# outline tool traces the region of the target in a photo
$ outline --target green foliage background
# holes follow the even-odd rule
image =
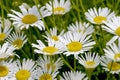
[[[53,15],[45,18],[44,20],[46,24],[49,28],[51,28],[55,26],[58,28],[59,32],[63,29],[67,30],[67,26],[70,24],[76,22],[74,21],[88,22],[85,17],[84,13],[90,8],[96,7],[95,8],[103,7],[107,7],[113,11],[118,15],[120,15],[120,0],[70,0],[72,5],[71,11],[62,16],[61,15],[57,16]],[[33,47],[32,49],[31,43],[36,43],[36,40],[41,39],[44,43],[45,41],[42,35],[46,34],[43,32],[45,31],[40,31],[34,27],[35,28],[31,27],[29,29],[25,31],[25,34],[27,34],[28,40],[28,41],[21,50],[16,50],[16,53],[21,57],[20,59],[24,58],[28,58],[36,60],[38,58],[39,54],[34,54]],[[39,5],[43,6],[49,1],[53,1],[51,0],[0,0],[0,16],[3,18],[8,18],[7,15],[9,13],[11,13],[11,9],[18,11],[19,11],[19,6],[24,2],[30,5],[31,6],[38,4],[41,4]],[[94,24],[95,28],[95,32],[93,34],[93,39],[97,42],[93,49],[90,51],[98,53],[101,55],[105,54],[104,53],[103,48],[105,48],[105,45],[108,40],[110,40],[110,39],[112,35],[102,30],[101,29],[101,28],[95,25]],[[102,80],[106,79],[107,73],[102,70],[100,65],[94,72],[92,78],[94,80]],[[63,56],[63,57],[69,64],[73,66],[74,64],[69,62],[73,61],[73,56],[67,57]],[[119,75],[108,75],[112,78],[108,79],[109,80],[120,80]],[[83,70],[84,72],[84,68],[79,64],[78,63],[76,69]],[[61,71],[70,70],[67,67],[67,65],[66,65],[59,71],[63,72]],[[60,55],[57,55],[53,57],[56,58],[60,57]],[[82,67],[79,67],[80,66]]]

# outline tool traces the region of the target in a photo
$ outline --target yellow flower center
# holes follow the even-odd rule
[[[77,32],[82,32],[82,30],[80,29],[78,29]]]
[[[57,12],[65,12],[65,8],[61,7],[57,7],[55,8],[54,9],[54,13]]]
[[[102,22],[107,20],[106,17],[101,16],[97,16],[94,18],[94,22],[98,24],[101,24]]]
[[[6,60],[6,56],[5,58],[0,58],[0,61]]]
[[[27,70],[20,70],[14,75],[16,75],[16,79],[19,80],[28,80],[30,76],[30,72]]]
[[[20,39],[16,39],[13,43],[14,46],[18,48],[21,48],[23,44],[23,41]]]
[[[115,60],[120,59],[120,53],[116,53],[118,54],[115,54],[114,58]]]
[[[86,64],[87,66],[91,67],[96,64],[95,63],[94,61],[87,61]]]
[[[39,79],[40,80],[52,80],[52,76],[50,74],[46,73],[42,75],[41,75]]]
[[[82,48],[82,44],[79,42],[74,41],[74,42],[69,43],[67,46],[68,50],[71,52],[76,52],[81,50]]]
[[[58,52],[58,49],[52,46],[48,46],[48,47],[43,48],[43,52],[45,52],[49,55],[53,55],[57,50]]]
[[[9,72],[8,68],[5,66],[0,66],[0,77],[4,77],[7,76],[7,75]]]
[[[116,62],[109,62],[107,66],[109,70],[114,71],[116,71],[120,69],[120,64]]]
[[[52,38],[54,41],[58,41],[59,40],[57,36],[52,36]]]
[[[38,19],[35,15],[31,14],[27,14],[29,15],[25,15],[22,19],[22,22],[26,24],[30,24],[35,23]]]
[[[120,27],[118,27],[115,31],[115,32],[119,37],[120,35]]]
[[[55,64],[48,63],[47,66],[47,70],[50,70],[51,67],[53,72],[55,70],[56,66]]]
[[[6,38],[6,34],[4,33],[0,33],[0,41],[2,41]]]

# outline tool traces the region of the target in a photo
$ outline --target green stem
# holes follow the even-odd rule
[[[102,45],[105,45],[106,40],[105,42],[104,32],[101,25],[100,26],[100,31],[102,36],[102,40],[101,40],[104,44]]]
[[[104,34],[101,26],[99,25],[95,25],[95,29],[94,36],[93,36],[97,46],[99,49],[99,54],[102,55],[104,54],[104,50],[103,49],[105,45],[105,40],[104,42],[105,38],[104,40]],[[99,36],[96,35],[97,33]],[[98,34],[98,33],[99,33],[100,34]]]
[[[52,1],[52,11],[53,13],[51,22],[52,20],[54,27],[56,27],[55,20],[54,9],[54,5],[53,0]]]
[[[29,29],[29,34],[27,34],[31,37],[29,37],[30,39],[30,43],[31,45],[33,41],[32,28],[31,26]],[[31,55],[32,59],[35,59],[35,53],[34,55],[33,51],[34,53],[33,48],[31,48]]]
[[[27,54],[22,50],[24,49],[20,49],[20,50],[26,58],[29,58]]]
[[[77,21],[81,21],[80,13],[79,4],[78,0],[76,0],[76,4],[74,1],[71,1],[72,5],[72,8],[76,10],[77,11],[77,15],[76,17],[75,12],[72,11],[72,15],[77,19],[79,20]]]
[[[4,11],[3,6],[3,2],[1,1],[0,3],[2,15],[2,20],[1,18],[2,22],[2,23],[3,28],[5,26],[4,23]]]
[[[79,4],[79,0],[76,0],[77,9],[76,7],[78,16],[78,21],[81,21],[80,13]]]
[[[85,14],[85,8],[84,8],[82,0],[80,0],[80,4],[83,11]]]
[[[116,5],[114,9],[117,10],[118,6],[119,6],[120,0],[117,0]]]
[[[88,80],[91,80],[91,77],[94,70],[94,68],[89,68],[87,69],[86,67],[86,73],[88,77]]]
[[[76,71],[76,59],[74,57],[74,71]]]
[[[60,54],[61,57],[65,64],[73,71],[75,70],[71,67],[71,66],[64,58],[62,54]]]
[[[61,30],[66,29],[66,25],[65,27],[63,20],[62,15],[58,15],[60,16],[61,27],[60,31],[63,31]],[[58,27],[58,29],[59,29],[59,28]]]
[[[101,46],[101,50],[102,56],[104,54],[104,50],[103,49],[106,44],[105,37],[104,36],[104,32],[101,25],[100,26],[100,32],[101,36],[100,41],[102,42],[99,42],[103,44]]]
[[[120,80],[120,72],[119,74],[119,80]]]
[[[91,80],[91,76],[88,76],[88,79]]]
[[[8,14],[10,12],[9,9],[7,9],[5,5],[4,6],[2,1],[4,0],[0,0],[0,4],[1,8],[2,9],[6,11]]]
[[[113,62],[112,60],[112,64],[111,64],[109,73],[105,73],[107,74],[107,76],[106,80],[109,80],[110,76],[111,69],[112,69]]]

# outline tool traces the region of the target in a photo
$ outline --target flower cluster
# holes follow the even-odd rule
[[[3,17],[0,18],[0,80],[76,80],[92,80],[91,76],[99,69],[104,72],[108,72],[113,75],[115,74],[119,74],[120,72],[120,17],[116,13],[107,7],[94,7],[89,9],[85,11],[84,16],[85,20],[80,19],[67,23],[66,25],[66,20],[63,18],[71,12],[75,6],[73,1],[67,0],[54,0],[48,2],[43,6],[35,2],[35,5],[31,6],[26,3],[21,4],[18,8],[20,10],[15,10],[11,9],[11,12],[7,13],[7,19]],[[109,78],[109,76],[106,77]]]

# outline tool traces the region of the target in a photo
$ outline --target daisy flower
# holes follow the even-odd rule
[[[15,47],[14,47],[7,42],[2,45],[0,45],[0,60],[3,60],[11,56],[15,55],[13,51],[15,50]]]
[[[87,69],[93,69],[97,67],[99,65],[100,61],[100,56],[98,54],[94,53],[85,53],[85,56],[80,55],[82,56],[78,58],[79,63],[85,67]]]
[[[42,57],[44,58],[40,57],[39,58],[37,61],[38,65],[40,66],[43,71],[44,68],[45,72],[49,71],[47,72],[52,71],[53,72],[58,70],[59,69],[60,69],[63,64],[63,60],[62,62],[61,58],[58,58],[56,61],[52,59],[51,61],[51,58],[53,57],[49,56],[44,56]]]
[[[41,40],[37,40],[37,43],[39,44],[34,44],[33,42],[32,47],[38,48],[33,51],[40,54],[48,55],[52,55],[59,54],[63,52],[62,45],[63,44],[56,44],[51,40],[49,39],[47,43],[49,45],[46,46]]]
[[[87,35],[86,31],[85,33],[80,32],[82,33],[74,32],[73,34],[72,32],[68,32],[65,34],[61,37],[60,36],[60,40],[63,44],[64,48],[62,48],[66,51],[63,53],[67,55],[65,56],[74,55],[76,59],[78,56],[78,54],[83,53],[86,51],[88,51],[92,48],[95,43],[96,42],[92,41],[91,37],[92,35],[87,36]]]
[[[27,41],[26,35],[23,33],[18,32],[14,32],[10,35],[9,35],[6,41],[10,43],[11,45],[15,46],[16,49],[19,49],[23,47],[23,46]]]
[[[68,12],[68,10],[69,12],[71,8],[70,5],[71,7],[70,0],[65,0],[67,1],[63,0],[58,1],[60,0],[53,0],[53,2],[50,1],[50,2],[46,4],[46,7],[51,14],[55,14],[55,15],[59,14],[63,14],[62,15]]]
[[[120,39],[118,42],[118,46],[114,43],[113,43],[106,47],[106,49],[104,49],[106,57],[108,57],[114,61],[116,61],[120,62]]]
[[[16,66],[17,68],[16,62],[13,62],[13,60],[8,60],[10,61],[1,61],[0,64],[0,80],[14,80],[13,77],[16,70]]]
[[[48,11],[46,9],[45,11],[45,6],[44,6],[39,9],[41,13],[41,16],[36,6],[34,6],[31,8],[26,8],[26,6],[22,5],[20,6],[19,7],[21,11],[21,13],[17,11],[13,10],[12,9],[13,14],[8,14],[8,16],[9,16],[12,21],[13,19],[13,25],[18,28],[21,29],[25,28],[28,29],[30,25],[31,26],[35,26],[39,28],[40,30],[44,30],[45,29],[43,21],[40,20],[42,19],[40,18],[45,17],[50,15]]]
[[[63,72],[63,78],[62,76],[60,80],[87,80],[89,79],[85,78],[86,75],[85,74],[80,72],[81,71],[76,71],[72,72],[73,71],[69,72]]]
[[[85,23],[83,23],[76,21],[75,24],[73,24],[69,25],[68,30],[68,31],[75,32],[80,32],[84,33],[86,31],[88,35],[90,34],[94,31],[93,26],[88,23],[83,22]]]
[[[104,30],[114,35],[114,37],[106,44],[108,45],[112,43],[117,39],[120,39],[119,36],[120,38],[120,17],[118,15],[116,18],[116,16],[112,18],[106,22],[104,22],[106,26],[103,26]]]
[[[11,23],[8,19],[4,19],[4,27],[3,24],[2,26],[3,22],[0,17],[0,41],[3,41],[7,38],[10,33],[12,29],[11,27]]]
[[[58,34],[57,28],[55,27],[52,29],[50,29],[50,33],[46,31],[45,34],[46,32],[46,37],[44,34],[44,36],[47,40],[51,39],[56,42],[59,41],[59,37],[63,36],[64,32],[64,30],[63,30]]]
[[[15,69],[17,69],[14,76],[16,79],[14,80],[35,80],[34,77],[33,77],[36,66],[35,62],[33,60],[27,59],[28,60],[24,59],[23,60],[21,63],[20,60],[18,60],[16,61],[17,65],[17,68]]]
[[[109,58],[105,56],[104,55],[101,59],[101,65],[102,65],[104,70],[106,71],[110,71],[111,74],[119,74],[120,70],[120,63],[115,62]]]
[[[97,10],[96,8],[92,8],[88,9],[88,12],[85,12],[86,19],[92,23],[95,24],[103,24],[103,22],[108,21],[111,17],[115,16],[115,13],[110,11],[110,9],[106,8],[108,7],[102,8],[101,7]]]
[[[37,80],[57,80],[56,77],[59,72],[58,71],[52,72],[48,71],[50,72],[47,71],[47,73],[43,67],[42,71],[40,67],[35,69],[37,70],[33,73],[36,73],[34,74],[34,78]]]

